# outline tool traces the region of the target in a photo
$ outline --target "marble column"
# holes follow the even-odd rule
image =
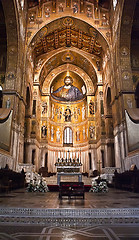
[[[93,149],[91,149],[91,155],[92,165],[92,169],[93,171],[97,169],[97,163],[95,157],[95,150]]]

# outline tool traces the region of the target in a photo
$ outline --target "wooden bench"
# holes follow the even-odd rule
[[[71,198],[73,196],[79,196],[83,197],[84,200],[84,183],[82,182],[60,182],[59,191],[59,197],[61,200],[63,196],[68,196],[68,198]]]
[[[132,170],[134,171],[128,170],[130,171],[126,171],[122,173],[117,173],[117,171],[114,175],[113,180],[114,187],[120,189],[127,190],[135,192],[139,192],[139,170]]]
[[[7,169],[0,169],[0,194],[1,192],[5,192],[7,193],[12,190],[25,187],[25,175],[22,171],[22,173],[11,171],[13,170]]]

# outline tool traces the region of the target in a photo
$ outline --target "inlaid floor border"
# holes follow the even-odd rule
[[[8,208],[4,207],[0,207],[0,224],[20,224],[27,225],[29,224],[34,225],[57,226],[65,226],[69,227],[74,226],[89,226],[101,224],[106,225],[111,224],[109,225],[116,224],[128,224],[130,225],[135,224],[139,224],[139,208],[111,208],[103,209],[105,208],[95,209],[88,209],[90,208],[82,209],[63,209],[29,208],[16,208],[12,207]]]

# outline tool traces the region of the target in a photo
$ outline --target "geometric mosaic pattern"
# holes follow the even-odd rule
[[[1,207],[0,210],[0,224],[6,224],[6,223],[15,225],[20,224],[29,225],[27,224],[35,225],[56,226],[54,227],[61,226],[65,227],[80,226],[89,226],[101,224],[105,225],[110,224],[108,225],[119,224],[139,224],[139,209],[137,208],[117,208],[111,209],[113,208],[90,209],[89,208],[83,209],[56,209],[34,208],[13,208]]]

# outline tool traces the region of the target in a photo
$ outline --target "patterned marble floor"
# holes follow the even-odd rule
[[[47,227],[35,226],[35,229],[31,226],[0,226],[0,239],[3,240],[3,239],[8,240],[61,240],[112,240],[138,240],[139,238],[139,228],[136,226],[119,226],[121,225],[108,226],[98,225],[100,226],[82,227],[75,228],[57,227]]]
[[[58,192],[36,193],[29,193],[24,189],[13,191],[7,194],[0,194],[0,206],[13,207],[21,207],[42,208],[76,208],[74,209],[83,208],[138,208],[139,206],[139,193],[128,192],[110,188],[108,193],[104,194],[98,194],[86,192],[85,195],[85,199],[80,198],[73,198],[70,200],[66,197],[65,197],[60,201],[58,196]]]
[[[104,224],[102,220],[99,224],[93,224],[90,226],[74,226],[70,227],[62,226],[46,226],[45,224],[41,225],[25,224],[17,221],[16,224],[11,222],[4,222],[0,221],[0,240],[57,240],[108,240],[135,240],[139,239],[139,222],[131,224],[127,222],[127,224],[120,223],[114,224]],[[68,211],[71,209],[90,209],[124,209],[133,209],[139,209],[139,193],[135,193],[113,189],[109,189],[109,193],[100,195],[96,194],[87,192],[86,191],[84,200],[79,198],[74,198],[70,200],[66,197],[59,201],[58,192],[36,193],[27,193],[25,189],[21,189],[5,194],[0,194],[0,208],[24,208],[57,209],[68,209]],[[0,216],[2,221],[3,216]]]

